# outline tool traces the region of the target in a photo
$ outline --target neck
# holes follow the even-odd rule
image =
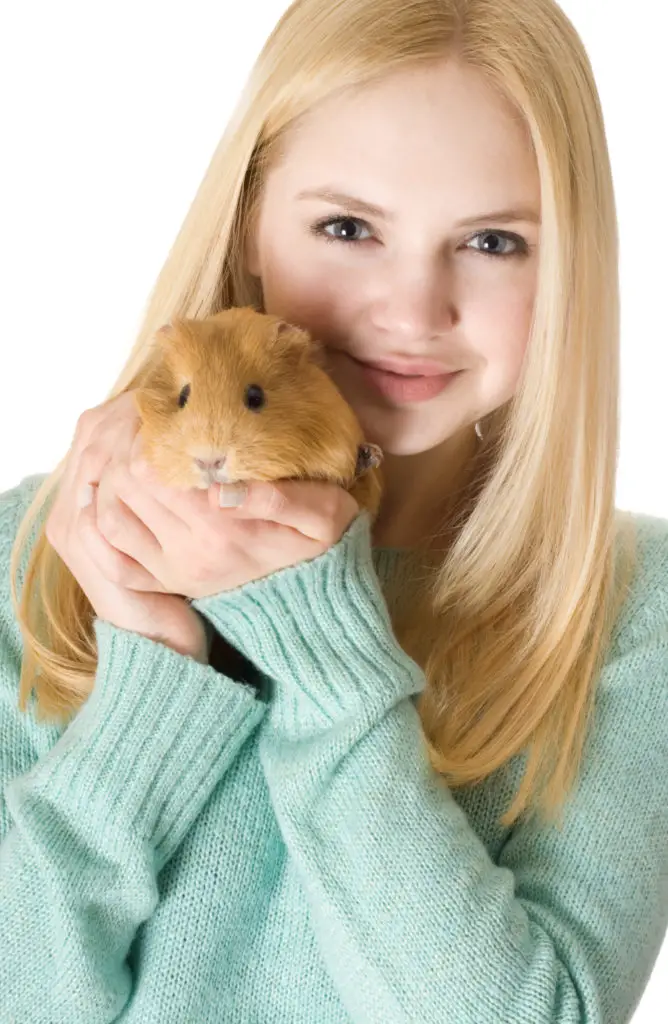
[[[405,456],[386,454],[382,462],[383,484],[383,495],[379,512],[372,529],[372,544],[377,547],[415,548],[429,543],[434,533],[447,519],[448,512],[455,507],[457,497],[471,480],[479,440],[472,425],[457,433],[438,446],[425,452]]]

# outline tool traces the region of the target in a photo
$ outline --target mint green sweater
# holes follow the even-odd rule
[[[428,766],[414,699],[425,677],[394,640],[383,587],[405,560],[400,551],[371,547],[368,517],[360,514],[337,544],[321,556],[193,605],[261,671],[265,694],[155,642],[96,619],[99,662],[94,690],[69,727],[42,724],[16,707],[23,642],[9,600],[9,553],[20,519],[42,476],[32,476],[0,498],[0,1022],[17,1024],[376,1024],[614,1024],[629,1020],[646,984],[666,929],[668,909],[668,521],[637,515],[641,565],[618,622],[598,691],[595,719],[580,781],[567,807],[562,829],[523,822],[508,830],[497,824],[519,781],[517,758],[476,788],[451,792]]]

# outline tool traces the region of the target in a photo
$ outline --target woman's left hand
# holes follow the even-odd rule
[[[152,589],[196,599],[232,589],[323,553],[338,541],[360,510],[354,498],[338,484],[316,481],[247,482],[245,499],[236,507],[219,507],[220,490],[236,490],[239,485],[213,485],[207,490],[182,490],[164,485],[141,457],[135,456],[129,464],[110,465],[107,471],[115,477],[105,490],[121,500],[106,515],[104,507],[98,510],[98,528],[109,543],[145,568],[155,581],[128,570],[128,579],[122,584],[133,589]]]

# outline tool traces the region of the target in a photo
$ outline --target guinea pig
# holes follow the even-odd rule
[[[215,482],[293,479],[329,480],[345,488],[374,520],[382,494],[381,448],[365,442],[358,418],[324,369],[324,348],[310,333],[274,315],[259,312],[251,307],[233,307],[201,319],[174,318],[154,333],[147,362],[135,382],[134,396],[141,420],[140,431],[143,455],[164,483],[179,488],[207,488]]]

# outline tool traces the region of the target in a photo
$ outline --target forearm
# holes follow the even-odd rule
[[[248,688],[157,643],[97,620],[98,672],[93,693],[53,747],[23,775],[12,777],[11,764],[3,760],[3,795],[10,825],[0,844],[0,988],[5,1018],[48,1024],[84,1019],[101,1024],[115,1020],[129,996],[133,982],[125,959],[138,928],[154,911],[158,902],[157,874],[176,849],[266,709]]]

